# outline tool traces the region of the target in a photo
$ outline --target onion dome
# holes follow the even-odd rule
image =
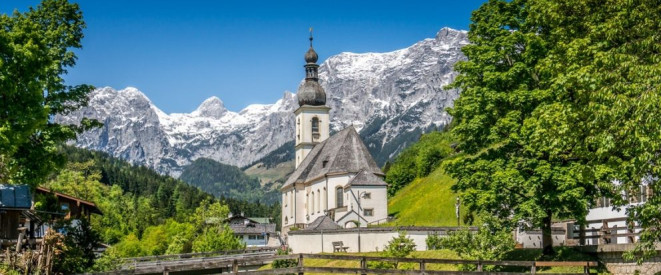
[[[306,62],[305,66],[306,76],[305,81],[299,88],[297,93],[298,101],[300,106],[307,105],[318,106],[322,106],[326,104],[326,94],[324,90],[318,82],[318,69],[319,65],[316,64],[318,57],[312,46],[313,37],[311,33],[310,38],[310,47],[304,57]]]
[[[297,93],[298,101],[300,106],[307,105],[317,106],[321,106],[325,105],[326,101],[326,94],[324,90],[317,81],[309,81],[307,79],[299,89]]]
[[[307,64],[308,63],[316,63],[318,60],[318,55],[314,49],[313,48],[311,43],[309,50],[305,53],[305,54],[304,58]],[[310,37],[310,41],[312,42],[313,37]]]

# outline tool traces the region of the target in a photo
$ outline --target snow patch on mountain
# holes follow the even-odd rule
[[[179,176],[182,167],[201,157],[210,158],[223,163],[240,166],[247,165],[256,161],[294,138],[294,111],[298,106],[295,95],[289,91],[273,104],[252,104],[238,112],[227,110],[221,99],[214,97],[206,99],[194,112],[165,114],[136,88],[130,87],[121,90],[105,87],[92,91],[89,106],[65,116],[56,116],[56,121],[63,123],[73,123],[83,117],[96,118],[105,124],[102,128],[92,130],[80,135],[75,144],[80,147],[107,152],[114,156],[153,168],[161,173]],[[328,96],[328,104],[331,108],[331,127],[335,132],[353,124],[360,132],[373,155],[379,163],[393,156],[419,132],[434,128],[442,128],[450,122],[451,118],[445,111],[459,95],[459,91],[442,89],[457,76],[453,69],[453,64],[464,58],[459,48],[469,43],[464,32],[443,27],[433,39],[425,39],[407,48],[387,53],[342,53],[331,57],[321,64],[319,72],[320,82]]]

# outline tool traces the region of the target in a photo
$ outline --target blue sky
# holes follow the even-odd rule
[[[206,98],[216,96],[222,99],[228,109],[237,111],[252,103],[272,104],[287,90],[294,92],[303,76],[303,55],[308,47],[308,28],[314,27],[315,47],[320,56],[320,63],[328,57],[343,52],[384,52],[403,48],[423,39],[433,37],[437,31],[446,26],[457,29],[468,29],[471,11],[479,7],[481,0],[448,1],[354,1],[182,1],[114,0],[110,1],[80,0],[75,2],[79,3],[87,25],[82,49],[77,51],[78,61],[65,78],[69,85],[85,83],[97,86],[109,86],[119,89],[129,86],[137,87],[165,112],[191,112]],[[16,9],[23,11],[40,2],[32,0],[1,0],[0,12],[9,13]]]

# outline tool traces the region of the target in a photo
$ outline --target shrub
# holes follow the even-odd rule
[[[284,260],[274,260],[272,263],[272,267],[275,269],[280,268],[284,268],[295,267],[298,265],[298,261],[295,259],[286,259]],[[278,248],[277,253],[277,255],[288,255],[291,250],[290,249],[286,249]]]
[[[504,227],[496,226],[493,224],[486,223],[474,233],[467,229],[463,229],[459,231],[451,232],[448,237],[441,238],[441,243],[442,247],[455,251],[462,259],[473,260],[502,260],[506,254],[514,249],[515,243],[510,230]],[[470,265],[463,265],[459,268],[465,271],[474,270],[476,266]],[[497,269],[492,266],[484,266],[485,271],[494,271]]]
[[[416,250],[415,248],[416,246],[412,239],[406,236],[406,232],[400,231],[398,236],[393,238],[388,244],[385,248],[384,253],[387,257],[403,258],[407,257],[410,253]],[[398,261],[394,262],[394,267],[397,268],[398,266]]]
[[[440,236],[436,233],[429,234],[426,240],[427,249],[430,250],[436,250],[441,249],[443,248],[442,241],[442,237]]]

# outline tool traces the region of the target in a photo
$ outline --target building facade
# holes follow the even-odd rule
[[[283,234],[293,227],[304,229],[319,219],[329,218],[343,228],[364,227],[371,223],[382,222],[387,218],[387,195],[386,184],[383,180],[384,175],[373,159],[362,140],[353,126],[348,127],[330,137],[330,109],[326,104],[326,94],[318,81],[318,56],[312,46],[312,37],[310,37],[310,48],[305,55],[305,65],[306,79],[297,92],[299,107],[295,112],[296,135],[295,140],[296,160],[296,169],[281,189],[282,195],[282,222]]]
[[[256,247],[271,246],[276,247],[280,245],[279,239],[276,233],[276,224],[270,222],[270,218],[249,218],[242,215],[231,216],[223,222],[227,223],[237,237],[248,247]]]

